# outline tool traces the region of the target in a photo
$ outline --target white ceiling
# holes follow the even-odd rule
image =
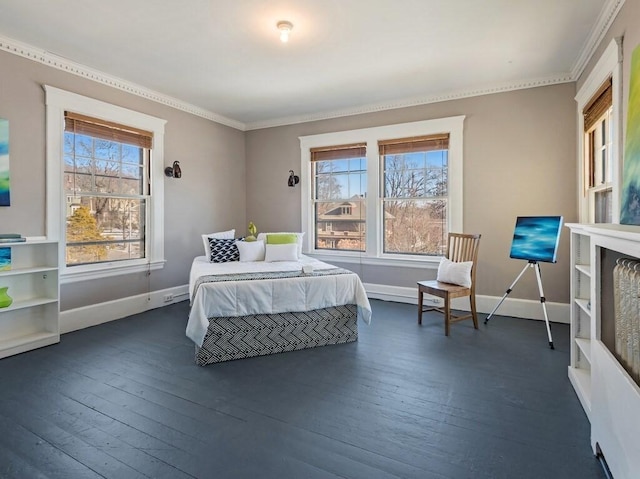
[[[186,109],[242,129],[248,129],[431,102],[446,99],[575,80],[623,0],[120,0],[0,0],[0,48],[37,59],[42,54],[41,61],[88,77],[87,71],[105,73],[115,86],[133,91],[139,86],[144,95]],[[285,19],[295,24],[288,44],[280,43],[276,23]]]

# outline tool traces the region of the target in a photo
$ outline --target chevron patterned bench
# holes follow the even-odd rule
[[[357,306],[352,304],[308,311],[271,314],[262,314],[234,317],[226,317],[210,318],[207,332],[202,347],[196,347],[196,363],[201,366],[225,361],[297,350],[327,345],[346,343],[356,341],[358,337],[357,318]]]

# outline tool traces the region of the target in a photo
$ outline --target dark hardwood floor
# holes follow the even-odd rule
[[[589,423],[568,380],[569,325],[551,324],[556,350],[549,350],[544,323],[496,316],[476,332],[470,320],[452,325],[451,337],[445,337],[442,316],[428,312],[419,327],[415,305],[372,301],[373,317],[370,327],[361,323],[359,342],[198,367],[194,363],[194,346],[184,335],[188,306],[185,302],[65,335],[60,344],[0,360],[0,477],[5,478],[252,478],[506,478],[585,479],[605,477],[589,446]]]

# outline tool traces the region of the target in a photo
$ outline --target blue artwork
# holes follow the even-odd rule
[[[557,262],[557,252],[563,219],[562,216],[534,216],[530,217],[517,217],[510,254],[510,258],[532,261],[553,262]]]
[[[0,118],[0,206],[10,206],[10,184],[9,161],[9,124],[8,120]]]
[[[0,247],[0,271],[9,270],[11,269],[11,248],[9,247]]]

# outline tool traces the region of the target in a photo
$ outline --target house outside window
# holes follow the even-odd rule
[[[367,262],[371,264],[383,264],[432,261],[437,262],[444,253],[448,231],[462,231],[462,137],[464,116],[301,137],[302,204],[303,228],[305,232],[305,252],[327,260]]]
[[[45,85],[47,113],[47,237],[60,240],[61,283],[65,283],[158,269],[164,266],[164,216],[163,212],[164,192],[164,120]]]
[[[311,149],[311,157],[314,190],[313,194],[315,225],[315,249],[320,250],[355,251],[365,251],[366,216],[365,211],[366,183],[366,144],[335,145]]]

